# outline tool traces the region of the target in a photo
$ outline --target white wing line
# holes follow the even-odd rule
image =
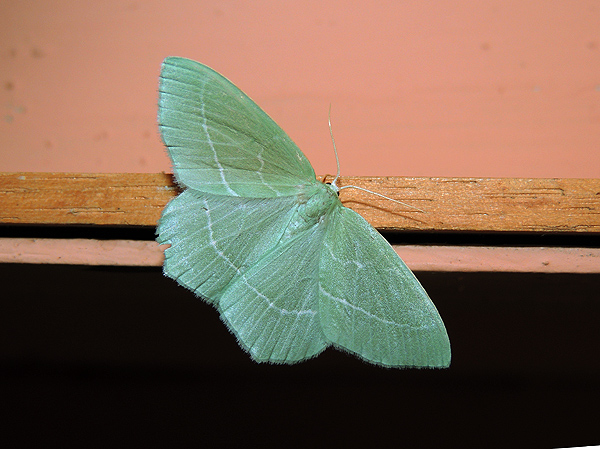
[[[261,164],[260,168],[256,171],[261,181],[261,183],[270,189],[278,195],[279,195],[279,192],[271,186],[265,182],[263,177],[262,170],[265,164],[265,163],[262,157],[262,153],[264,149],[265,148],[260,148],[262,149],[258,152],[257,157]]]
[[[204,92],[206,84],[206,82],[202,84],[201,101],[201,115],[203,119],[202,123],[202,127],[204,131],[206,136],[207,142],[209,146],[213,152],[215,162],[219,170],[220,176],[229,193],[233,196],[240,196],[233,190],[232,190],[225,178],[224,173],[224,168],[220,163],[218,159],[217,153],[214,147],[214,144],[209,134],[207,120],[205,112],[205,105],[203,100],[204,96]]]
[[[219,257],[226,261],[229,266],[235,270],[237,274],[241,276],[241,278],[245,285],[268,304],[268,308],[274,309],[278,311],[283,315],[294,315],[298,316],[305,315],[315,316],[316,311],[309,309],[296,311],[292,311],[275,306],[274,302],[272,302],[263,294],[259,292],[256,288],[249,284],[247,279],[243,273],[239,269],[217,246],[217,241],[213,238],[212,222],[209,205],[205,198],[203,201],[207,217],[207,226],[209,233],[209,242],[211,247],[213,247]]]
[[[426,329],[436,326],[433,324],[428,325],[426,324],[416,327],[406,324],[398,323],[380,318],[370,313],[364,309],[350,303],[346,300],[335,296],[324,290],[320,284],[319,288],[321,292],[332,300],[355,310],[363,313],[369,317],[384,324],[392,325],[398,327],[410,327],[416,329]],[[351,260],[345,262],[335,256],[329,245],[326,242],[325,245],[329,252],[331,258],[342,266],[345,266],[350,263],[356,265],[360,269],[365,268],[365,266],[359,262]]]
[[[242,273],[241,277],[245,285],[251,290],[259,297],[263,299],[268,305],[268,307],[276,310],[283,315],[294,315],[298,317],[302,315],[308,315],[313,316],[317,314],[316,310],[308,309],[296,311],[292,311],[275,306],[274,302],[271,302],[265,295],[260,292],[254,287],[248,283],[247,279]]]
[[[324,290],[322,286],[319,287],[320,292],[325,295],[332,300],[357,311],[361,312],[371,318],[384,324],[393,325],[399,327],[407,327],[408,324],[397,323],[393,321],[382,319],[370,313],[364,309],[360,307],[354,305],[342,298],[336,297]],[[424,327],[429,327],[427,326],[421,326]]]
[[[333,251],[330,246],[326,243],[324,243],[324,245],[328,250],[331,258],[336,262],[345,267],[346,265],[351,264],[355,265],[358,269],[364,269],[366,265],[364,265],[357,260],[353,260],[343,261],[335,256],[335,255]]]
[[[213,234],[212,225],[213,225],[211,216],[210,212],[210,208],[206,199],[203,199],[204,208],[207,218],[207,227],[209,232],[209,236],[210,246],[213,247],[219,257],[220,257],[228,263],[230,267],[234,269],[238,275],[240,274],[240,270],[222,251],[218,249],[217,245],[217,241],[214,239]]]

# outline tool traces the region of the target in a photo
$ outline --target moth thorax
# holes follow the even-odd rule
[[[339,200],[333,188],[325,184],[320,184],[318,187],[309,197],[301,212],[303,215],[312,219],[318,219],[329,212],[336,204]]]

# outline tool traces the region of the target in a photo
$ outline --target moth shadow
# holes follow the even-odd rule
[[[376,216],[392,215],[398,219],[406,220],[413,223],[424,224],[428,224],[428,222],[410,215],[417,214],[424,214],[425,212],[418,210],[398,210],[402,205],[397,205],[389,207],[357,199],[352,199],[343,200],[342,204],[358,213],[369,222]]]

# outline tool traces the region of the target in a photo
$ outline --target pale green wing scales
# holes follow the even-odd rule
[[[324,227],[317,224],[306,230],[301,231],[269,252],[254,266],[236,278],[222,294],[219,305],[222,316],[236,335],[241,345],[259,362],[294,363],[313,357],[325,349],[328,344],[324,338],[319,317],[319,255],[325,231]]]
[[[345,207],[338,207],[331,213],[320,261],[320,315],[323,332],[328,341],[361,357],[370,362],[391,367],[407,366],[422,367],[447,367],[450,362],[450,343],[443,322],[434,305],[419,282],[385,239],[357,213]]]
[[[305,156],[281,128],[247,96],[224,77],[206,66],[185,58],[169,57],[163,62],[160,80],[158,121],[163,139],[168,148],[178,182],[189,188],[209,193],[233,196],[256,197],[276,197],[296,194],[299,185],[317,182],[314,171]]]
[[[169,202],[164,211],[157,229],[158,243],[171,245],[165,252],[164,273],[211,303],[218,302],[221,293],[236,275],[252,266],[268,251],[278,243],[291,218],[296,212],[296,197],[267,198],[248,198],[211,195],[188,189]]]

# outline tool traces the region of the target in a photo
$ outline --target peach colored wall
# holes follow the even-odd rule
[[[566,1],[375,1],[170,1],[117,0],[89,1],[17,1],[0,5],[0,171],[158,172],[170,170],[155,124],[157,83],[161,59],[168,55],[186,56],[204,62],[226,75],[260,104],[290,135],[306,153],[318,173],[335,172],[327,123],[328,105],[345,175],[499,176],[538,177],[600,177],[600,3],[595,0]]]

